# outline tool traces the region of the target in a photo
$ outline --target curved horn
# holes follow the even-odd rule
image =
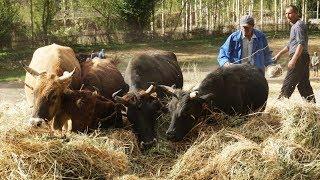
[[[20,63],[25,70],[30,74],[33,76],[39,76],[40,74],[40,73],[28,66],[21,61],[20,62]]]
[[[73,70],[74,71],[68,72],[69,71],[64,71],[63,75],[58,78],[60,81],[63,81],[67,79],[71,78],[75,71],[75,67]]]
[[[163,85],[158,85],[157,88],[157,92],[161,93],[161,92],[166,94],[168,96],[173,96],[177,98],[177,95],[174,93],[175,91],[174,87],[167,86]]]
[[[197,96],[198,95],[198,91],[194,91],[190,93],[190,98],[193,98]]]
[[[118,94],[119,93],[123,90],[121,89],[117,91],[112,94],[112,98],[114,99]]]
[[[151,85],[150,86],[145,92],[148,94],[153,94],[151,93],[155,92],[155,88],[153,84]]]

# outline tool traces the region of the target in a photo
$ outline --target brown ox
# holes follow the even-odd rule
[[[99,127],[103,128],[107,128],[114,124],[116,128],[122,126],[121,105],[116,106],[115,103],[91,91],[75,90],[68,89],[72,79],[74,71],[70,73],[66,72],[61,77],[51,76],[51,80],[44,79],[48,81],[46,85],[53,87],[50,93],[43,97],[39,98],[39,92],[37,88],[34,92],[36,97],[41,100],[36,101],[30,122],[34,126],[40,126],[43,122],[51,120],[53,117],[53,122],[52,126],[54,130],[60,130],[64,127],[75,132],[79,131],[81,132],[90,131]],[[45,72],[41,74],[29,67],[25,67],[28,72],[40,79],[47,76]],[[67,127],[67,120],[71,119],[72,125],[71,127]],[[43,81],[41,85],[45,85]]]
[[[122,106],[114,103],[114,102],[103,97],[94,92],[88,91],[70,90],[66,89],[63,94],[60,107],[71,120],[72,124],[71,130],[75,132],[82,132],[89,131],[99,128],[109,128],[110,126],[121,127],[123,126],[122,119],[121,108]],[[54,129],[60,129],[66,123],[62,121],[56,121],[53,125]]]
[[[25,90],[28,104],[33,106],[32,116],[29,121],[33,124],[36,124],[41,121],[48,121],[52,119],[59,121],[65,121],[65,112],[60,107],[62,94],[63,94],[65,89],[70,85],[73,89],[79,88],[80,82],[80,65],[78,62],[72,49],[68,47],[67,47],[54,44],[37,49],[34,53],[32,60],[29,66],[23,66],[27,71],[25,82]],[[73,74],[65,73],[63,72],[72,71],[73,69]]]
[[[107,98],[112,98],[112,94],[117,91],[121,89],[121,94],[123,94],[127,92],[129,88],[129,87],[124,81],[124,79],[119,70],[118,70],[114,61],[110,59],[101,59],[95,58],[95,59],[87,61],[81,63],[82,75],[82,82],[84,86],[83,89],[87,89],[88,90],[93,91],[97,90],[99,94],[100,94]]]

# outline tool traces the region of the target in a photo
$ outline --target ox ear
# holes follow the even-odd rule
[[[162,97],[166,95],[167,96],[172,97],[172,96],[177,98],[177,95],[174,93],[175,91],[174,87],[171,87],[163,85],[157,85],[156,87],[156,91],[158,96]]]
[[[119,103],[125,105],[123,106],[128,106],[129,104],[129,102],[123,98],[119,96],[115,96],[114,99],[116,103]]]
[[[20,63],[25,70],[30,74],[35,77],[37,77],[41,74],[40,73],[28,66],[24,63],[21,61],[20,62]]]
[[[189,96],[191,97],[189,98],[196,98],[198,95],[198,91],[194,91],[190,92]]]

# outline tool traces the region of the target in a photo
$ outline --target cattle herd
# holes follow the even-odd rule
[[[182,140],[191,129],[198,123],[213,112],[231,115],[246,115],[250,113],[264,110],[268,96],[268,85],[264,76],[253,66],[249,64],[235,65],[224,68],[219,68],[215,71],[208,74],[199,85],[197,89],[188,91],[182,90],[183,84],[183,75],[178,63],[176,55],[172,52],[160,51],[149,51],[137,54],[129,62],[123,77],[113,60],[107,59],[95,59],[88,61],[79,62],[73,50],[69,47],[54,44],[37,49],[34,53],[30,65],[22,65],[27,72],[25,82],[25,89],[27,101],[32,108],[32,114],[29,122],[32,127],[40,127],[44,124],[50,124],[53,130],[57,131],[90,132],[96,129],[104,129],[112,127],[120,128],[124,126],[124,120],[128,120],[137,139],[141,149],[147,149],[153,146],[157,141],[156,125],[159,116],[168,113],[171,117],[171,121],[166,133],[168,139],[174,141]]]

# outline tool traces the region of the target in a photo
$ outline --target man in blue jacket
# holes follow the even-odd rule
[[[242,17],[240,23],[241,29],[231,34],[227,39],[225,43],[221,46],[218,58],[219,65],[225,67],[234,64],[246,63],[250,63],[256,66],[260,70],[263,75],[265,74],[265,67],[272,64],[272,60],[271,53],[268,46],[267,40],[264,34],[260,31],[254,28],[254,20],[251,16],[247,15]]]

